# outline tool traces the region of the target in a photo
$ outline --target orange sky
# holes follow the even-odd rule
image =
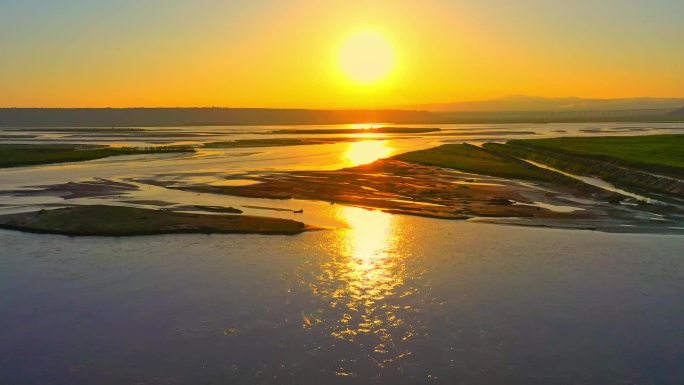
[[[5,5],[0,15],[0,106],[85,107],[168,106],[281,107],[332,108],[393,106],[483,99],[516,94],[544,96],[617,97],[684,97],[684,52],[682,48],[684,1],[647,0],[562,1],[558,0],[410,1],[231,1],[203,0],[190,2],[170,0],[99,2],[48,0]],[[379,33],[393,48],[394,66],[387,77],[366,85],[351,81],[341,68],[339,55],[346,38],[368,28]]]

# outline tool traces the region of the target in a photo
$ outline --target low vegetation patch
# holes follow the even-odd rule
[[[508,143],[512,146],[520,146],[590,158],[605,161],[640,170],[666,174],[678,177],[684,177],[684,135],[655,135],[651,136],[590,137],[579,137],[557,138],[526,140],[513,140]]]
[[[125,236],[179,233],[245,233],[294,235],[311,229],[303,223],[285,219],[237,215],[218,215],[182,213],[169,211],[118,206],[90,205],[5,215],[0,216],[0,228],[19,230],[40,233],[60,234],[74,236]]]
[[[473,145],[465,144],[448,144],[437,147],[398,155],[393,158],[403,161],[434,166],[456,169],[465,172],[507,178],[530,180],[541,180],[545,181],[549,179],[548,175],[542,170],[511,157],[500,155]]]
[[[0,167],[14,167],[56,163],[86,161],[103,158],[111,156],[126,155],[149,154],[184,152],[193,152],[194,148],[187,146],[130,147],[107,147],[67,144],[50,144],[46,145],[22,144],[0,144]]]
[[[514,140],[505,144],[489,143],[484,145],[485,149],[514,157],[535,161],[570,173],[598,178],[622,188],[657,200],[681,203],[684,196],[684,135],[659,135],[657,136],[570,138],[534,140]]]

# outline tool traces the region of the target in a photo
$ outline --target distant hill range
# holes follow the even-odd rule
[[[684,106],[684,98],[631,98],[609,99],[595,99],[571,97],[563,98],[549,98],[530,96],[510,96],[488,100],[473,101],[439,104],[429,104],[405,106],[404,109],[413,109],[437,112],[486,112],[541,111],[591,111],[624,110],[670,109]]]
[[[552,99],[516,97],[520,100],[469,102],[470,110],[443,110],[413,109],[344,110],[236,108],[22,108],[10,108],[0,109],[0,127],[86,127],[171,126],[267,125],[334,124],[363,123],[434,124],[463,123],[551,123],[574,122],[636,122],[684,120],[684,108],[677,108],[684,105],[684,99],[673,107],[675,99],[633,99],[600,100],[580,99]],[[584,100],[571,108],[568,100]],[[469,103],[458,103],[462,107]],[[491,108],[502,108],[497,110],[488,110]]]

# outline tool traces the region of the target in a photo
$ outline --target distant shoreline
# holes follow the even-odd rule
[[[495,124],[518,123],[538,124],[553,123],[590,123],[613,122],[625,123],[674,122],[684,122],[684,111],[670,108],[662,109],[587,111],[513,111],[491,112],[435,112],[415,110],[364,110],[358,109],[348,110],[279,109],[257,108],[0,108],[0,127],[136,127],[193,126],[310,125],[359,124],[367,123],[384,124]]]

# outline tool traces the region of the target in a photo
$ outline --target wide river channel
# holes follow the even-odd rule
[[[330,229],[293,236],[228,235],[173,235],[118,238],[98,237],[79,238],[0,231],[0,384],[108,385],[137,384],[684,384],[684,235],[626,234],[520,227],[404,216],[320,202],[256,200],[219,195],[184,193],[151,186],[138,192],[140,198],[178,202],[241,206],[254,202],[292,209],[305,207],[305,214],[244,210],[249,214],[292,218]],[[203,150],[197,153],[116,157],[86,162],[0,170],[0,190],[93,179],[153,178],[220,183],[226,176],[254,172],[341,168],[440,143],[570,135],[615,135],[684,132],[677,124],[589,124],[449,126],[439,134],[361,142],[305,146]],[[280,137],[265,127],[185,127],[181,128],[150,128],[132,137],[95,132],[76,133],[36,130],[31,138],[3,142],[143,144],[194,143],[260,137]],[[62,201],[60,197],[16,197],[0,194],[0,212],[13,212]]]

